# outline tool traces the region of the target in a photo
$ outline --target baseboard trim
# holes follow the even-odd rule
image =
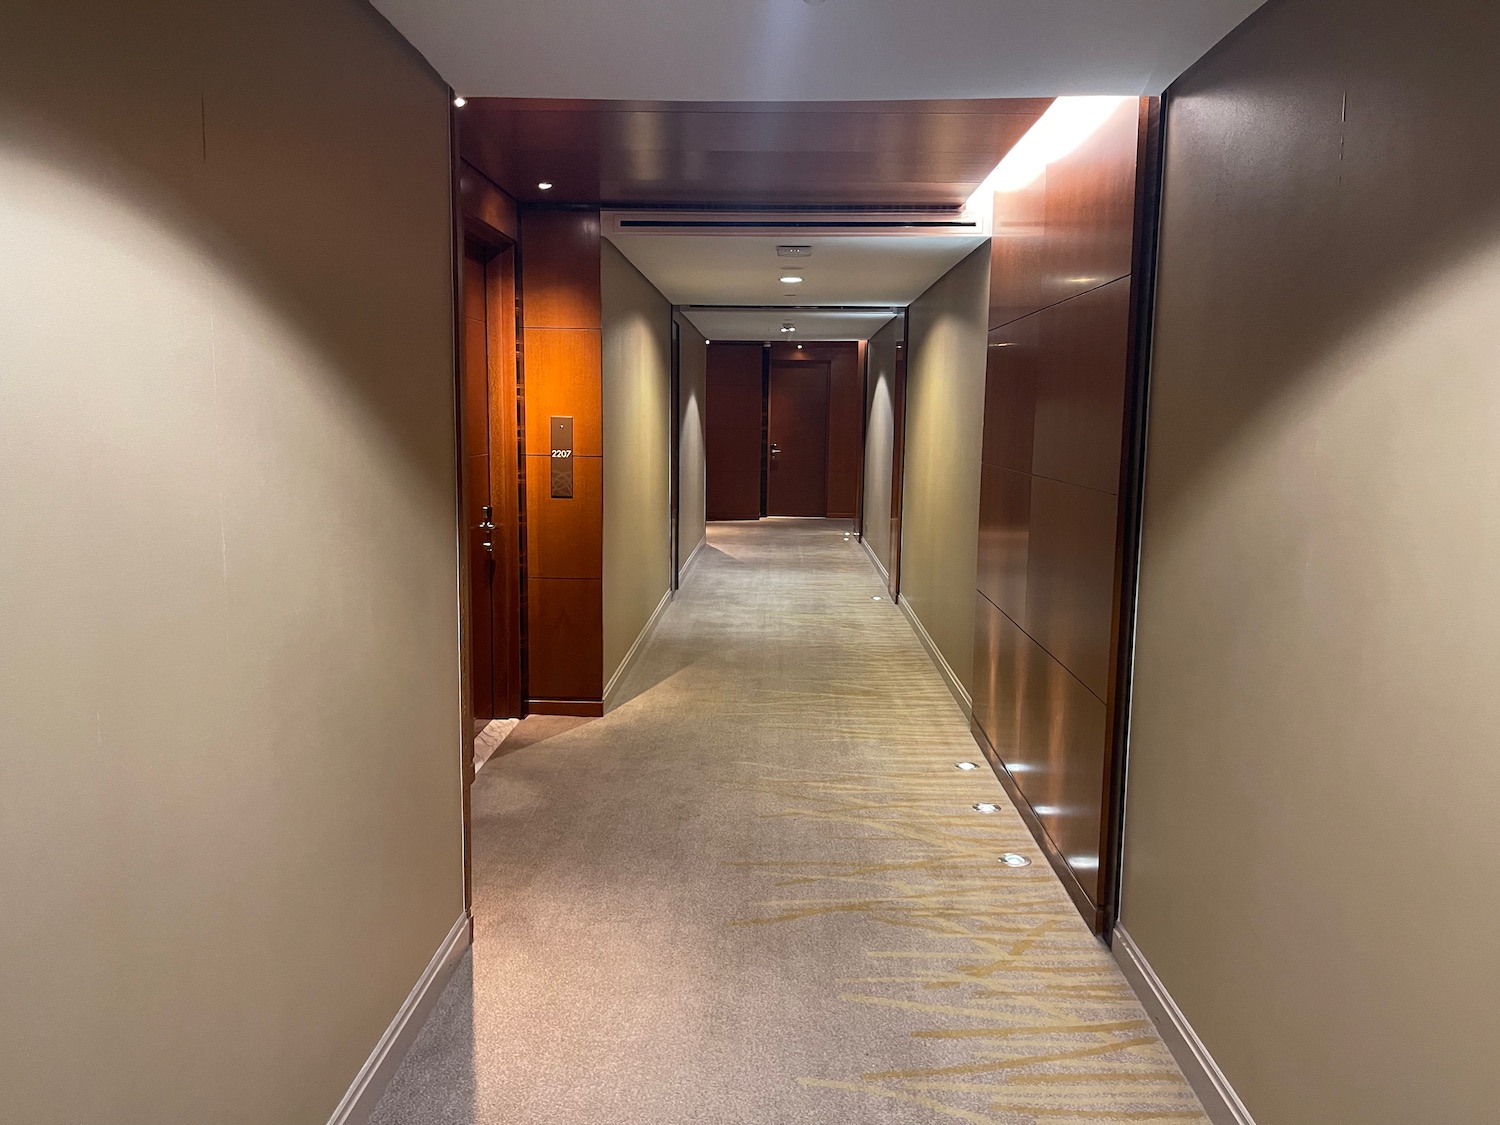
[[[972,719],[972,701],[969,693],[963,686],[917,616],[905,598],[898,598],[897,603],[911,625],[960,707],[967,721]]]
[[[457,920],[378,1042],[329,1120],[329,1125],[365,1125],[426,1020],[463,953],[470,947],[472,940],[472,922],[465,912]]]
[[[1123,973],[1131,985],[1214,1125],[1255,1125],[1253,1118],[1195,1031],[1147,960],[1122,926],[1117,924],[1113,930],[1112,952]]]
[[[629,650],[606,685],[603,695],[603,709],[606,713],[613,708],[616,696],[628,672],[632,667],[661,618],[672,600],[673,592],[669,588],[664,594],[645,625],[632,644]]]
[[[686,561],[680,566],[678,579],[679,586],[686,577],[707,544],[706,533],[690,553]]]
[[[861,537],[859,541],[862,548],[885,586],[889,589],[889,575],[887,569],[873,551],[865,538]]]

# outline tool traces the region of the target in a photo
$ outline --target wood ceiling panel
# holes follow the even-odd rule
[[[1051,103],[1049,99],[828,103],[637,103],[475,98],[459,114],[461,154],[519,201],[616,205],[656,204],[957,206]],[[556,186],[546,193],[536,187],[544,179]]]

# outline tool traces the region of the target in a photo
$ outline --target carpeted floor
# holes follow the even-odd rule
[[[982,761],[958,709],[899,610],[887,599],[860,547],[829,521],[710,525],[709,542],[626,682],[626,701],[608,715],[491,759],[473,788],[476,942],[373,1117],[375,1125],[848,1125],[955,1121],[999,1125],[1207,1120],[1106,951],[1089,934],[988,769],[959,772],[955,760]],[[1031,867],[1005,868],[996,857],[1011,850],[1034,858]],[[975,802],[999,803],[998,814],[974,812]]]

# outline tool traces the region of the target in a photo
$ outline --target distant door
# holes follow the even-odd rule
[[[829,364],[825,362],[772,362],[770,369],[767,418],[768,429],[766,515],[823,517],[827,511],[827,479],[829,400]]]

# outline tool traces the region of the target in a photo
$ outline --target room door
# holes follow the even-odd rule
[[[823,517],[827,510],[827,473],[829,394],[829,363],[825,361],[772,362],[770,367],[767,412],[767,462],[766,515]]]
[[[519,464],[514,316],[514,252],[467,240],[463,269],[462,429],[463,485],[469,595],[469,665],[475,720],[520,716],[522,702],[520,600],[522,565],[519,549]]]

